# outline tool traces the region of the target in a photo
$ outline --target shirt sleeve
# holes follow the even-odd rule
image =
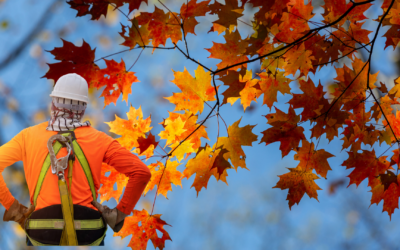
[[[23,131],[22,131],[13,138],[13,139],[8,142],[0,147],[0,203],[8,210],[13,203],[15,199],[10,192],[3,178],[2,172],[3,172],[5,168],[13,164],[18,161],[21,161],[23,157]]]
[[[104,157],[103,161],[113,167],[119,172],[125,174],[129,179],[122,198],[117,206],[117,209],[122,212],[129,215],[132,211],[137,203],[140,197],[151,177],[151,174],[149,169],[137,156],[133,154],[125,148],[120,145],[115,139],[110,145]]]

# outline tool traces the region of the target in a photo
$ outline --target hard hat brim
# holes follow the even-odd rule
[[[70,93],[59,91],[55,91],[53,90],[51,94],[48,96],[53,97],[57,97],[70,99],[80,101],[87,103],[89,102],[89,98],[86,96]]]

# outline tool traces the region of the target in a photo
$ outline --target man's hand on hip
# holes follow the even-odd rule
[[[4,214],[3,219],[3,221],[14,221],[20,224],[20,225],[24,230],[25,228],[25,222],[26,220],[29,216],[35,209],[35,205],[32,205],[28,208],[25,206],[19,203],[17,199],[16,198],[14,202],[11,206]]]
[[[92,204],[99,210],[107,224],[111,227],[114,232],[119,232],[123,226],[124,224],[124,220],[128,215],[125,214],[117,209],[118,208],[110,209],[108,206],[102,205],[96,201],[93,201]]]

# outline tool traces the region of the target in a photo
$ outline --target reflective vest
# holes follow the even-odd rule
[[[58,133],[65,137],[70,136],[71,140],[69,143],[71,144],[73,151],[68,161],[69,165],[68,177],[69,181],[69,189],[63,175],[60,175],[58,180],[60,195],[63,219],[31,219],[31,214],[26,221],[24,230],[25,230],[27,236],[34,246],[49,246],[51,245],[41,243],[31,238],[26,231],[28,229],[41,229],[62,230],[61,240],[59,245],[66,245],[70,246],[79,244],[76,237],[76,230],[91,230],[105,228],[103,235],[88,246],[98,246],[103,241],[107,229],[107,225],[105,225],[102,218],[89,220],[74,220],[74,210],[70,191],[72,184],[72,180],[73,164],[76,158],[77,158],[86,176],[93,196],[93,200],[97,199],[91,170],[88,162],[81,148],[77,142],[75,135],[73,131],[63,131]],[[35,206],[46,174],[49,170],[51,165],[50,152],[46,157],[41,169],[39,177],[37,181],[33,198],[33,202]],[[53,145],[54,154],[56,155],[64,145],[57,140]]]

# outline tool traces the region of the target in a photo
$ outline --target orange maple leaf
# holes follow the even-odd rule
[[[192,175],[196,175],[193,183],[191,187],[194,187],[198,195],[202,188],[206,188],[209,180],[211,176],[214,176],[217,180],[221,180],[227,183],[226,180],[227,173],[225,169],[228,168],[226,165],[226,160],[224,161],[219,157],[220,153],[224,153],[226,151],[221,151],[221,148],[214,150],[208,145],[206,143],[206,147],[200,148],[195,157],[187,161],[186,167],[183,173],[183,178],[189,179]],[[222,175],[218,173],[222,171]],[[217,157],[219,159],[216,161]],[[228,161],[229,166],[230,165]]]
[[[199,65],[195,72],[195,77],[192,77],[185,67],[183,72],[174,72],[175,79],[171,81],[175,84],[181,89],[182,93],[173,93],[173,96],[167,97],[163,97],[172,103],[176,105],[175,110],[188,110],[195,114],[199,111],[201,113],[204,108],[204,102],[208,101],[212,101],[216,100],[215,95],[215,88],[211,84],[211,73],[206,71]]]
[[[290,210],[295,203],[299,204],[300,201],[306,192],[310,198],[315,198],[318,202],[318,197],[317,190],[323,190],[313,181],[320,178],[311,171],[313,170],[304,170],[299,166],[295,168],[288,168],[291,172],[278,176],[280,179],[277,184],[272,188],[279,188],[283,190],[285,189],[289,189],[287,199],[289,202],[289,206]]]
[[[392,171],[388,171],[384,174],[380,174],[378,178],[376,178],[377,181],[371,189],[372,195],[371,200],[371,204],[379,204],[382,199],[384,200],[383,204],[383,208],[382,212],[386,210],[391,220],[391,216],[396,208],[400,208],[398,207],[400,192],[400,175],[396,176]]]
[[[275,39],[284,43],[290,43],[301,37],[305,33],[310,29],[308,23],[308,21],[315,15],[312,13],[313,7],[310,0],[306,6],[303,0],[291,0],[287,5],[288,11],[283,13],[281,18],[281,22],[278,27],[280,32],[275,35]]]
[[[149,33],[148,37],[151,38],[154,47],[158,47],[160,44],[165,46],[165,44],[169,37],[173,43],[177,43],[178,41],[182,39],[182,36],[180,24],[175,18],[174,14],[166,13],[155,5],[155,9],[153,13],[143,12],[137,17],[138,23],[141,26],[146,25]]]
[[[252,142],[257,141],[257,136],[251,130],[257,125],[247,125],[243,127],[239,127],[239,124],[242,118],[240,119],[228,127],[228,137],[222,137],[218,138],[217,144],[212,148],[216,149],[221,148],[222,150],[225,149],[229,152],[221,151],[221,152],[226,160],[230,159],[230,160],[236,171],[239,166],[240,167],[247,169],[245,161],[246,156],[241,146],[252,146]]]
[[[245,52],[248,45],[246,41],[241,39],[239,32],[237,30],[233,32],[226,32],[224,36],[226,42],[225,44],[221,43],[217,43],[213,42],[213,46],[207,50],[212,54],[208,58],[215,58],[223,61],[217,64],[218,69],[220,69],[234,64],[249,60],[247,56],[243,55]],[[241,66],[237,66],[232,68],[232,70],[238,70]],[[246,67],[247,67],[247,63],[242,66]]]
[[[100,196],[100,202],[109,201],[110,198],[114,198],[116,201],[118,203],[123,191],[124,187],[126,186],[129,179],[125,174],[120,173],[114,169],[114,168],[109,165],[105,163],[103,163],[101,169],[101,176],[100,181],[102,185],[99,190],[98,192]],[[114,190],[114,186],[115,182],[117,185],[117,190]],[[107,176],[105,174],[109,172],[111,173]]]
[[[308,75],[309,70],[313,68],[312,64],[312,60],[316,60],[314,56],[312,56],[312,51],[307,49],[307,51],[304,44],[305,43],[302,43],[294,49],[290,49],[285,55],[285,58],[288,62],[286,66],[284,67],[285,71],[285,76],[292,74],[294,76],[297,70],[300,70],[301,75]]]
[[[126,113],[129,120],[124,120],[115,115],[115,120],[110,122],[104,122],[110,126],[110,132],[117,134],[122,136],[117,139],[121,145],[130,150],[134,147],[139,147],[138,139],[145,136],[145,133],[149,132],[152,127],[150,127],[151,121],[150,117],[143,119],[143,114],[141,108],[137,109],[131,106],[129,112]]]
[[[271,74],[267,74],[266,72],[259,73],[260,79],[259,83],[261,91],[264,95],[263,102],[263,104],[265,104],[271,109],[273,105],[273,103],[277,101],[277,94],[279,90],[282,94],[290,94],[290,89],[289,83],[292,81],[284,76],[282,71],[276,71],[275,75]]]
[[[161,131],[159,135],[160,135],[161,139],[167,139],[166,145],[173,149],[187,137],[191,134],[190,138],[187,138],[183,145],[181,145],[179,150],[184,150],[176,153],[174,150],[173,155],[176,156],[176,154],[180,160],[184,153],[186,153],[186,159],[190,154],[191,152],[195,152],[201,145],[201,138],[209,139],[207,133],[205,129],[207,127],[203,126],[197,129],[198,125],[197,116],[192,114],[190,111],[185,111],[185,113],[183,114],[173,112],[169,112],[169,117],[161,123],[164,127],[164,131]],[[179,122],[182,121],[183,125]],[[193,130],[195,132],[192,134]]]
[[[207,12],[211,11],[210,10],[208,5],[210,1],[210,0],[199,2],[201,3],[196,3],[197,0],[190,0],[187,5],[185,1],[181,7],[180,12],[180,16],[182,20],[185,33],[185,37],[188,33],[192,33],[195,34],[195,27],[198,23],[195,18],[195,17],[200,16],[205,16]]]
[[[348,152],[349,156],[347,160],[342,163],[342,166],[346,166],[346,169],[355,168],[349,175],[350,181],[348,186],[355,183],[357,187],[364,179],[368,178],[369,186],[371,186],[376,177],[380,174],[384,174],[387,170],[392,169],[388,161],[386,160],[387,156],[382,156],[378,159],[376,158],[375,151],[362,150],[362,153],[354,152]]]
[[[150,180],[147,185],[143,193],[146,196],[147,192],[153,190],[154,187],[159,185],[158,189],[158,195],[163,194],[167,199],[167,192],[172,190],[172,184],[183,187],[181,183],[182,173],[176,169],[180,164],[176,161],[172,161],[168,160],[165,167],[162,162],[158,161],[157,163],[153,163],[148,166],[152,175]]]
[[[160,218],[162,216],[159,214],[150,215],[147,211],[143,209],[142,211],[136,210],[133,211],[133,215],[125,218],[124,225],[118,233],[114,233],[114,236],[121,236],[121,239],[129,235],[133,235],[128,245],[133,250],[146,250],[148,241],[151,240],[153,244],[154,248],[158,248],[161,250],[165,247],[165,241],[171,239],[167,231],[163,227],[168,224]],[[161,239],[157,233],[162,234]],[[139,227],[139,222],[141,224]]]
[[[103,91],[101,95],[104,99],[105,104],[104,107],[108,105],[113,101],[114,105],[122,92],[122,100],[125,100],[128,104],[128,95],[132,93],[131,88],[133,82],[140,82],[134,74],[134,72],[130,72],[126,71],[125,64],[121,58],[121,63],[117,63],[117,62],[113,60],[109,60],[103,59],[108,67],[100,70],[98,74],[102,76],[106,75],[109,77],[104,77],[100,79],[101,80],[93,85],[99,89],[100,87],[106,86]]]
[[[259,143],[265,142],[267,146],[268,145],[274,142],[281,141],[280,149],[282,152],[282,157],[286,156],[288,153],[299,145],[300,141],[305,139],[304,133],[304,128],[296,125],[301,118],[297,115],[292,107],[289,108],[288,114],[286,114],[275,107],[277,113],[267,115],[266,117],[268,120],[268,124],[271,124],[273,127],[261,132],[264,135]]]
[[[138,45],[142,47],[149,44],[150,40],[149,34],[150,35],[148,27],[148,23],[144,24],[139,27],[139,25],[138,21],[135,17],[131,22],[132,22],[132,26],[129,28],[128,27],[121,24],[122,28],[122,30],[119,34],[126,40],[120,45],[123,45],[131,48],[131,49]],[[128,36],[125,36],[126,31],[125,28],[127,28],[128,30]]]
[[[293,97],[288,103],[292,105],[294,109],[303,108],[301,115],[301,121],[306,121],[312,118],[317,117],[317,112],[320,108],[320,105],[328,106],[329,104],[328,100],[324,98],[325,93],[327,93],[323,91],[323,87],[320,82],[316,88],[315,84],[310,78],[306,81],[300,79],[299,82],[300,88],[303,92],[303,94],[293,94]]]
[[[252,75],[252,71],[251,70],[246,72],[246,74],[242,77],[240,74],[240,82],[245,82],[244,88],[239,92],[241,103],[245,111],[247,107],[249,107],[252,101],[258,102],[256,100],[261,94],[260,86],[258,84],[259,80],[258,79],[254,79]]]
[[[213,24],[217,24],[222,26],[226,28],[230,28],[230,26],[237,26],[237,19],[243,15],[242,13],[244,10],[243,5],[240,9],[238,6],[238,1],[236,0],[226,0],[224,5],[216,1],[213,4],[209,5],[211,12],[210,14],[217,14],[219,18],[219,19],[213,22]]]
[[[366,96],[365,90],[367,89],[368,65],[364,67],[365,63],[362,62],[361,59],[355,58],[352,64],[353,69],[351,69],[344,64],[343,68],[335,68],[337,73],[337,77],[335,79],[338,87],[334,90],[336,91],[332,94],[336,97],[342,96],[340,101],[344,103],[343,110],[351,110],[358,106],[360,100],[364,100]],[[374,84],[376,81],[379,71],[375,74],[369,74],[369,85],[372,90],[376,87]],[[362,68],[364,70],[361,72]],[[344,94],[341,93],[344,92]]]
[[[243,66],[240,71],[228,70],[225,75],[224,75],[219,79],[223,82],[225,86],[228,86],[228,90],[227,88],[223,93],[224,97],[222,104],[230,103],[232,106],[240,97],[240,91],[242,91],[246,84],[246,83],[239,80],[246,74],[246,70]]]
[[[300,161],[298,167],[304,170],[310,170],[315,169],[316,173],[325,178],[329,170],[332,170],[329,165],[327,159],[335,156],[327,152],[323,149],[318,150],[314,150],[314,144],[312,141],[311,144],[306,140],[302,140],[302,147],[295,150],[297,152],[294,156],[294,159]]]

